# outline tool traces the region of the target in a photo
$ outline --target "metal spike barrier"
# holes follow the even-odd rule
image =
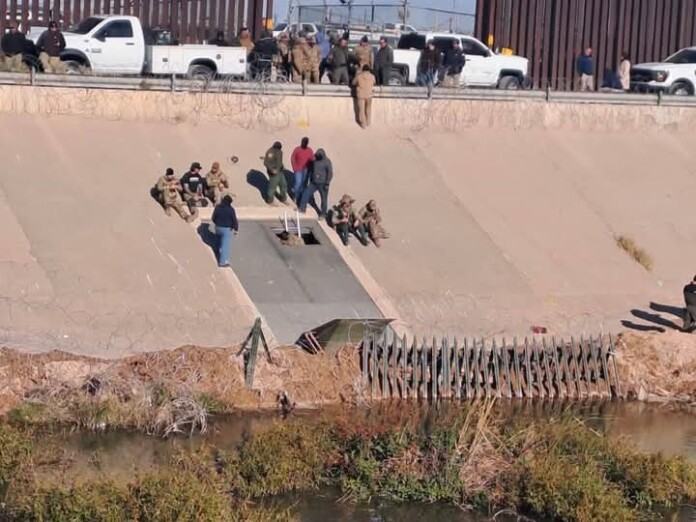
[[[373,398],[429,399],[434,401],[451,399],[470,400],[487,397],[558,399],[581,399],[589,397],[620,397],[620,384],[612,338],[601,336],[568,340],[534,336],[520,341],[516,337],[510,345],[503,339],[500,345],[495,339],[487,343],[486,339],[464,339],[463,343],[433,338],[430,344],[424,339],[419,343],[416,339],[377,337],[372,335],[366,337],[361,348],[361,366],[364,385]]]

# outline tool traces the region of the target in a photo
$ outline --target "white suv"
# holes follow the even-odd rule
[[[631,90],[640,91],[660,91],[676,95],[696,95],[696,47],[688,47],[677,52],[662,62],[658,63],[637,64],[631,68]]]

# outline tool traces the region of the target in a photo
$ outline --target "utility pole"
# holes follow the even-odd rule
[[[404,0],[403,3],[402,13],[403,17],[402,24],[403,22],[404,28],[404,30],[408,20],[408,0]]]

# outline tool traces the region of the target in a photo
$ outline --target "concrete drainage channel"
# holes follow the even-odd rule
[[[302,220],[300,230],[301,242],[295,246],[285,245],[280,236],[285,228],[283,219],[275,209],[237,209],[240,221],[240,234],[233,239],[231,260],[232,270],[263,318],[266,326],[279,344],[293,345],[303,333],[335,319],[383,319],[385,315],[350,267],[327,234],[327,230],[314,219]],[[199,233],[206,244],[213,246],[215,237],[208,231],[211,209],[202,209]],[[296,235],[295,219],[289,219],[288,228]],[[350,339],[358,343],[362,339]]]

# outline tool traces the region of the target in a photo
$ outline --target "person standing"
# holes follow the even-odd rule
[[[350,55],[347,45],[347,40],[344,38],[340,38],[339,42],[332,49],[327,60],[331,67],[332,73],[332,84],[349,84],[349,76],[348,67],[350,59]]]
[[[291,157],[291,164],[294,175],[294,183],[292,193],[295,202],[299,205],[304,189],[307,183],[309,167],[314,157],[314,152],[309,146],[309,138],[303,137],[300,145],[293,150]]]
[[[683,291],[685,303],[683,331],[691,333],[696,325],[696,275],[684,288]]]
[[[291,77],[291,63],[289,39],[289,35],[286,33],[282,33],[279,38],[278,47],[278,61],[277,66],[279,69],[279,73],[283,76],[286,81],[290,81]]]
[[[443,66],[445,70],[445,74],[444,85],[449,86],[453,85],[456,86],[460,84],[459,79],[461,76],[466,60],[461,44],[460,39],[455,39],[452,44],[452,47],[447,50],[444,55]]]
[[[305,213],[307,205],[310,200],[316,192],[319,192],[321,200],[319,219],[326,218],[328,210],[328,204],[329,190],[333,175],[332,161],[326,155],[325,151],[321,148],[316,151],[313,162],[310,167],[310,175],[309,184],[303,191],[298,208],[300,212]]]
[[[358,71],[362,69],[364,65],[368,65],[370,69],[374,69],[374,52],[372,47],[367,36],[363,36],[355,52],[356,57],[357,61]]]
[[[441,53],[437,49],[433,41],[428,41],[425,49],[421,53],[418,65],[418,84],[421,86],[429,86],[433,85],[441,64]]]
[[[321,79],[320,77],[321,53],[319,46],[317,46],[315,38],[311,36],[307,40],[307,45],[304,50],[306,54],[305,59],[306,68],[305,73],[305,78],[307,78],[310,83],[320,83]]]
[[[230,249],[231,248],[232,236],[238,234],[238,222],[235,210],[232,206],[232,197],[228,194],[223,197],[219,205],[215,207],[212,217],[212,221],[215,226],[215,231],[218,241],[218,267],[229,267]]]
[[[305,73],[308,67],[307,60],[308,51],[306,51],[307,45],[305,37],[300,37],[294,44],[291,51],[292,73],[292,80],[296,83],[301,83],[306,78]]]
[[[287,204],[287,182],[285,178],[282,153],[282,144],[276,141],[270,149],[266,153],[264,159],[264,166],[266,167],[269,180],[265,201],[269,205],[275,205],[274,201],[278,190],[280,191],[279,198],[282,203]]]
[[[580,76],[580,90],[584,92],[589,91],[595,91],[594,80],[594,68],[592,56],[593,51],[591,47],[587,47],[581,55],[576,59],[576,67],[577,71]]]
[[[371,111],[373,91],[375,84],[375,78],[371,72],[369,65],[363,65],[361,70],[354,79],[353,83],[356,87],[356,95],[358,122],[363,129],[369,126],[371,122]]]
[[[212,45],[222,47],[226,47],[230,46],[229,42],[226,41],[224,37],[224,31],[220,30],[216,31],[216,36],[208,41],[208,45]]]
[[[328,60],[328,56],[331,50],[331,44],[327,36],[324,32],[320,32],[316,34],[316,39],[317,45],[320,50],[321,59],[319,75],[319,83],[320,83],[327,69],[328,65],[327,60]]]
[[[630,80],[631,64],[629,54],[626,52],[622,52],[621,59],[619,69],[619,77],[622,89],[625,91],[630,91]]]
[[[381,86],[388,85],[394,60],[393,49],[389,45],[386,37],[382,36],[379,41],[379,49],[378,49],[375,61],[376,65],[376,84]]]
[[[239,32],[236,42],[237,46],[245,47],[248,56],[253,52],[254,48],[254,44],[251,38],[250,32],[247,27],[242,27]]]
[[[64,37],[61,31],[59,31],[55,21],[50,22],[47,30],[42,33],[37,42],[37,47],[39,51],[39,59],[43,66],[44,72],[57,73],[63,73],[65,69],[61,61],[60,56],[66,45]]]
[[[5,63],[11,72],[23,72],[26,68],[23,62],[23,54],[27,45],[27,40],[24,34],[18,31],[16,26],[13,24],[9,26],[9,31],[3,35],[0,41],[0,46],[5,57]]]

